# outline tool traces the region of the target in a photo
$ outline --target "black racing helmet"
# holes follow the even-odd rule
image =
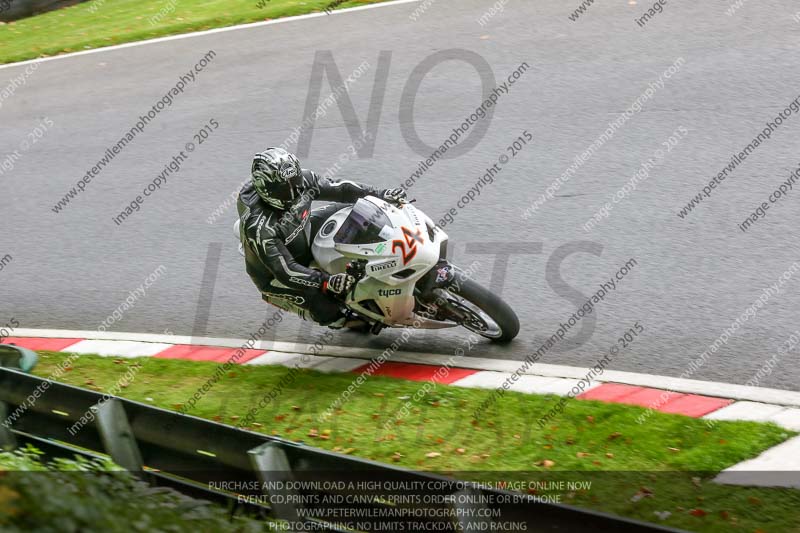
[[[281,148],[270,147],[254,156],[251,171],[252,182],[256,191],[264,202],[280,210],[285,210],[290,207],[299,193],[301,181],[301,169],[299,160],[292,154]]]

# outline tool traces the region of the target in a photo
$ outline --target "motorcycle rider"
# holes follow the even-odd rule
[[[237,203],[240,239],[244,253],[247,272],[267,303],[295,313],[304,319],[310,318],[321,325],[345,327],[347,315],[341,300],[355,284],[355,278],[347,273],[331,275],[308,266],[312,260],[311,243],[321,224],[334,212],[344,206],[335,203],[310,213],[311,203],[315,200],[352,203],[369,194],[396,204],[405,200],[406,194],[402,188],[380,190],[347,180],[337,181],[322,179],[313,171],[301,168],[298,158],[284,149],[271,147],[255,155],[251,167],[251,181],[241,189]],[[311,230],[308,234],[305,230],[310,223]]]

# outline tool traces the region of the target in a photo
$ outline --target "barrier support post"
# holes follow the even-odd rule
[[[0,446],[4,449],[12,449],[17,447],[16,437],[9,427],[5,426],[5,422],[8,418],[8,403],[0,401]]]
[[[292,470],[285,452],[277,443],[268,442],[248,451],[252,466],[262,484],[264,494],[270,499],[269,504],[273,511],[274,518],[287,521],[291,524],[296,524],[304,522],[298,511],[298,507],[294,502],[300,501],[297,491],[288,489],[285,483],[293,480]],[[273,496],[280,496],[278,499]]]
[[[115,463],[134,474],[143,473],[143,462],[140,451],[123,406],[122,402],[115,397],[105,402],[101,402],[91,408],[95,413],[95,423],[106,451]]]

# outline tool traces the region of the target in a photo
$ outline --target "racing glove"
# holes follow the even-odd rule
[[[386,201],[395,205],[400,205],[406,202],[407,195],[404,189],[400,187],[395,188],[387,189],[382,191],[381,195],[382,199]]]
[[[352,289],[356,281],[355,277],[349,274],[343,273],[331,275],[323,285],[323,292],[328,292],[340,296],[345,294]]]

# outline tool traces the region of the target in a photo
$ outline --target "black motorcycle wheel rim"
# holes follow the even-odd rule
[[[479,307],[468,300],[450,293],[448,300],[449,305],[457,309],[458,314],[464,315],[456,322],[461,326],[475,333],[488,338],[498,338],[502,336],[502,328],[485,312]]]

